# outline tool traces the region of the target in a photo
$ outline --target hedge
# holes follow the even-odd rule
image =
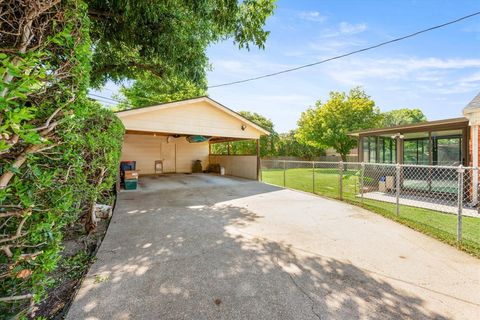
[[[88,35],[89,22],[86,12],[86,6],[82,1],[65,0],[44,3],[53,6],[47,9],[39,6],[10,6],[4,3],[3,18],[11,21],[12,28],[27,25],[29,29],[19,30],[30,36],[19,39],[13,36],[3,38],[0,54],[0,280],[0,318],[28,316],[32,304],[41,300],[52,283],[51,276],[57,266],[62,248],[62,237],[72,223],[85,216],[95,203],[112,203],[124,128],[113,113],[87,98],[92,44]]]

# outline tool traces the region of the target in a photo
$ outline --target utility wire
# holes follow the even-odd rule
[[[473,13],[456,19],[439,25],[434,26],[400,37],[374,45],[340,55],[328,58],[323,60],[276,72],[255,77],[221,84],[209,86],[206,88],[214,88],[226,86],[253,81],[282,74],[291,72],[321,64],[334,60],[336,60],[359,53],[371,50],[383,46],[417,36],[418,35],[437,29],[442,28],[457,23],[475,16],[480,15],[480,11],[478,11]],[[124,101],[91,93],[88,94],[94,99],[97,98],[109,100],[118,103],[124,103],[128,106],[132,106]],[[143,99],[157,103],[157,101],[142,96]]]
[[[109,100],[113,102],[122,103],[120,102],[124,102],[126,101],[122,101],[117,99],[112,98],[99,95],[92,93],[88,93],[89,96],[92,96],[96,98],[99,98],[106,100]],[[94,99],[96,100],[98,99]]]
[[[475,16],[480,15],[480,11],[464,16],[448,22],[425,29],[403,36],[387,41],[383,42],[364,48],[336,56],[312,63],[267,74],[246,79],[208,86],[209,89],[233,85],[257,80],[295,71],[325,63],[330,61],[339,59],[359,53],[367,51],[383,46],[417,36],[418,35],[437,29],[445,27],[462,21],[471,18]]]
[[[99,95],[92,93],[88,93],[89,96],[94,100],[104,103],[109,103],[110,105],[114,105],[114,103],[122,103],[126,106],[131,108],[135,108],[135,106],[131,104],[124,100],[114,99],[116,98],[107,97]],[[148,97],[143,97],[141,98],[152,102],[156,104],[159,104],[159,102],[155,100],[147,98]]]

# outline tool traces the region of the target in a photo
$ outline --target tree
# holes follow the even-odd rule
[[[393,110],[386,112],[382,113],[381,127],[389,127],[401,125],[411,124],[423,122],[427,121],[427,119],[423,112],[419,109],[400,108],[402,109]]]
[[[276,145],[276,156],[286,156],[297,157],[305,159],[312,159],[315,157],[321,156],[325,154],[324,149],[309,145],[301,142],[295,137],[296,133],[296,130],[292,130],[288,132],[280,134],[278,141]]]
[[[207,0],[202,1],[180,0],[165,1],[127,0],[117,1],[87,0],[89,16],[92,22],[90,35],[92,39],[94,49],[92,71],[93,85],[100,86],[108,80],[118,81],[141,78],[146,71],[152,76],[167,80],[172,77],[185,79],[201,87],[205,86],[205,73],[209,65],[205,50],[211,43],[230,38],[241,48],[248,48],[253,45],[263,48],[269,32],[262,29],[266,20],[273,12],[275,5],[275,0]]]
[[[347,135],[349,132],[374,127],[378,122],[380,117],[378,108],[375,107],[375,103],[362,89],[357,87],[350,90],[348,94],[341,92],[330,92],[329,99],[325,104],[317,100],[315,107],[309,109],[302,113],[301,117],[298,123],[299,128],[295,136],[299,141],[315,147],[324,148],[334,148],[341,156],[343,161],[347,161],[347,156],[351,149],[356,146],[356,140]]]
[[[262,157],[275,155],[276,151],[276,144],[278,140],[278,133],[274,129],[274,125],[271,120],[259,114],[246,111],[240,111],[239,114],[268,131],[270,132],[270,135],[260,137],[260,156]],[[245,140],[243,141],[238,141],[230,142],[230,154],[256,154],[256,143],[251,140]],[[211,145],[213,146],[212,152],[218,154],[225,154],[228,148],[226,143],[219,143]]]
[[[125,109],[140,107],[148,105],[152,105],[158,103],[164,103],[192,98],[207,94],[205,90],[191,81],[176,77],[172,77],[165,79],[153,77],[146,71],[141,78],[137,78],[131,86],[122,86],[120,90],[122,102],[115,107],[120,110]]]
[[[271,133],[267,136],[262,136],[260,139],[260,156],[263,157],[273,155],[275,154],[275,146],[278,139],[278,133],[275,131],[273,122],[269,119],[259,114],[246,111],[240,111],[239,114]]]

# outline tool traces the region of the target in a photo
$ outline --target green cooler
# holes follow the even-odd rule
[[[125,179],[124,183],[125,189],[126,190],[136,190],[137,188],[138,179]]]

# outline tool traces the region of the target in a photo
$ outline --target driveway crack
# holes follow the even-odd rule
[[[315,301],[301,285],[296,281],[294,276],[290,273],[286,272],[289,277],[291,281],[299,291],[303,293],[303,294],[311,303],[311,310],[314,315],[320,320],[322,320],[322,318],[320,314],[315,310]],[[275,257],[274,260],[275,263],[279,269],[282,269],[279,263],[278,262],[278,257]]]

